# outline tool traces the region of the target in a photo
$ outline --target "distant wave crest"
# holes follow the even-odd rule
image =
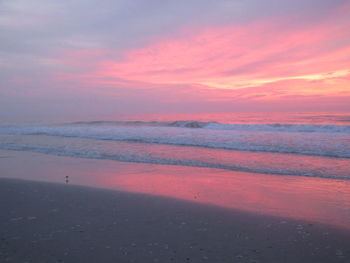
[[[302,124],[285,124],[281,123],[263,124],[240,124],[220,123],[213,121],[208,122],[200,121],[195,121],[180,120],[176,121],[167,122],[155,121],[101,121],[79,122],[67,123],[66,126],[80,126],[129,126],[134,127],[132,126],[167,127],[194,128],[200,128],[216,130],[231,130],[254,131],[267,131],[290,132],[316,132],[339,133],[350,133],[350,125],[324,125]]]

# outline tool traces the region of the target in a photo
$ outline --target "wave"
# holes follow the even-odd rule
[[[184,129],[177,127],[140,127],[74,126],[37,126],[35,127],[0,127],[0,134],[19,135],[46,135],[50,136],[80,138],[99,140],[118,141],[158,144],[201,147],[208,148],[234,150],[258,152],[271,152],[331,157],[344,158],[350,158],[350,139],[348,134],[338,133],[320,133],[298,132],[284,132],[258,131],[251,130],[247,131],[237,130],[197,129]]]
[[[307,132],[346,133],[350,133],[350,125],[327,125],[305,124],[286,124],[282,123],[260,124],[241,124],[221,123],[213,121],[206,122],[202,121],[193,121],[179,120],[177,121],[163,121],[165,122],[157,121],[101,121],[79,122],[75,122],[64,124],[70,126],[68,125],[97,126],[133,126],[166,127],[194,128],[198,128],[218,130],[230,130],[253,131],[267,131],[290,132]]]
[[[175,165],[221,169],[225,170],[246,172],[264,174],[298,176],[316,177],[343,180],[350,180],[350,177],[339,175],[322,173],[322,171],[318,167],[314,167],[311,169],[306,170],[289,167],[283,167],[265,166],[251,166],[233,162],[231,163],[227,163],[211,162],[207,160],[180,158],[173,158],[166,155],[163,157],[159,157],[159,155],[153,155],[149,151],[148,153],[136,154],[133,152],[124,151],[111,153],[104,151],[99,151],[95,149],[77,149],[64,145],[57,147],[38,145],[10,144],[0,144],[0,149],[8,150],[27,151],[59,156],[65,156],[78,158],[95,159],[119,161],[123,162],[142,163],[164,165]]]
[[[194,128],[203,128],[207,126],[212,123],[216,123],[217,122],[212,122],[190,121],[174,121],[170,122],[150,121],[93,121],[85,122],[79,121],[81,122],[73,122],[65,124],[67,125],[83,125],[87,126],[91,125],[96,126],[144,126],[165,127],[173,127]]]

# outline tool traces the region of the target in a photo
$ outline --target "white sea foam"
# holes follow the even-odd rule
[[[25,135],[41,135],[82,138],[101,140],[121,141],[160,144],[190,146],[236,150],[266,152],[287,153],[309,155],[345,158],[350,158],[350,134],[345,132],[339,132],[341,129],[332,125],[324,126],[322,129],[313,127],[314,132],[301,130],[300,126],[292,125],[279,125],[271,126],[273,130],[266,130],[267,125],[241,125],[231,126],[228,123],[228,127],[237,127],[234,129],[217,129],[214,123],[208,124],[206,128],[194,128],[186,129],[178,127],[151,126],[139,126],[135,127],[125,126],[110,126],[90,125],[77,125],[16,127],[0,127],[0,134]],[[292,131],[277,130],[292,126]],[[346,130],[347,125],[342,128]]]
[[[38,152],[50,154],[84,158],[104,159],[121,161],[206,167],[230,170],[283,175],[297,175],[343,179],[349,179],[350,155],[350,126],[332,125],[284,124],[225,124],[213,122],[186,121],[164,122],[124,121],[112,122],[98,121],[94,122],[82,122],[51,126],[0,126],[0,148],[3,149]]]

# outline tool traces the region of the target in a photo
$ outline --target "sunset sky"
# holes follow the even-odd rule
[[[77,118],[107,116],[115,114],[136,113],[250,111],[350,111],[350,0],[295,0],[291,1],[261,0],[108,0],[0,0],[0,119],[63,119],[69,115]]]

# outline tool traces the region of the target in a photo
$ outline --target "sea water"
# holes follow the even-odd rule
[[[67,156],[81,158],[114,160],[123,162],[200,167],[264,174],[317,177],[339,180],[350,180],[350,114],[318,113],[224,113],[220,114],[172,114],[113,116],[107,119],[87,120],[78,120],[55,123],[42,123],[38,125],[0,125],[0,149],[9,150],[37,152],[53,155]]]

